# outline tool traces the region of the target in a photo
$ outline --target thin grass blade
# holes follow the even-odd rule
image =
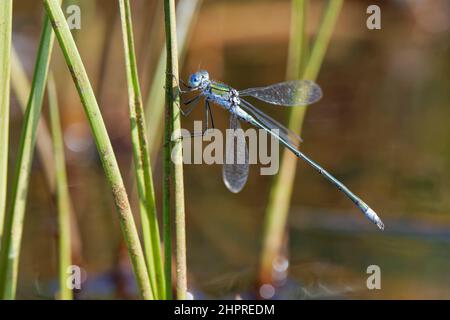
[[[146,118],[148,126],[149,146],[151,155],[155,156],[161,145],[163,122],[165,97],[164,88],[167,55],[165,46],[161,52],[151,84],[145,106]],[[203,0],[180,0],[177,6],[176,18],[177,20],[177,28],[178,58],[181,67],[183,62],[187,44],[189,39],[190,31],[195,23],[202,1]]]
[[[61,127],[56,86],[52,74],[50,74],[47,87],[48,91],[49,107],[50,120],[53,142],[53,146],[56,170],[56,192],[58,216],[58,264],[59,286],[59,298],[62,300],[73,300],[73,293],[70,287],[66,285],[67,279],[67,272],[71,264],[71,236],[70,213],[70,199],[65,162],[63,136]]]
[[[25,113],[16,163],[16,167],[13,179],[11,197],[11,202],[5,222],[4,231],[5,229],[0,255],[0,299],[14,299],[16,292],[18,268],[26,204],[33,153],[36,137],[36,131],[40,116],[49,63],[53,46],[54,37],[49,19],[45,16],[43,29],[39,45],[30,95]],[[61,2],[55,2],[55,5],[59,6]]]
[[[287,79],[308,79],[314,81],[317,77],[332,35],[335,25],[343,4],[343,0],[329,0],[320,24],[316,39],[309,58],[307,52],[308,45],[306,27],[308,0],[292,0],[292,8],[291,35],[287,75]],[[262,254],[260,264],[259,279],[260,283],[272,283],[272,269],[273,263],[280,253],[283,245],[289,208],[294,181],[297,162],[297,157],[288,151],[284,150],[279,172],[274,179],[271,189],[265,217]],[[300,135],[307,108],[291,108],[289,116],[288,128],[294,132]]]
[[[181,127],[180,114],[180,101],[178,84],[177,79],[179,79],[178,59],[175,10],[175,0],[165,0],[164,6],[166,39],[167,62],[166,67],[166,97],[168,106],[166,115],[164,163],[164,174],[163,181],[165,181],[163,193],[163,214],[165,227],[163,231],[167,232],[170,227],[170,208],[169,204],[170,194],[170,186],[169,182],[172,177],[173,181],[175,216],[176,259],[176,295],[178,300],[186,300],[187,284],[185,216],[184,187],[182,149],[182,143],[181,139],[170,141],[173,132],[179,132]],[[171,253],[165,246],[165,263],[169,262]],[[173,153],[173,178],[172,176],[172,167],[171,156]],[[170,271],[166,265],[166,278]],[[167,235],[164,240],[168,240]]]
[[[148,148],[145,119],[139,82],[138,72],[133,35],[132,21],[130,4],[128,0],[119,0],[126,66],[130,113],[130,122],[135,168],[135,173],[140,201],[141,221],[143,232],[145,255],[149,271],[149,275],[156,297],[162,299],[165,297],[165,284],[160,242],[159,228],[158,224],[150,156]]]
[[[5,0],[0,2],[0,242],[2,238],[4,219],[6,209],[7,193],[8,160],[9,132],[10,93],[10,62],[11,44],[12,22],[12,0]]]

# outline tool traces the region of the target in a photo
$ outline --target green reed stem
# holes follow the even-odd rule
[[[55,166],[53,157],[52,140],[45,119],[41,117],[38,124],[36,146],[40,161],[40,165],[42,165],[48,186],[52,193],[55,191]],[[19,106],[24,113],[26,110],[28,96],[30,92],[30,85],[29,80],[16,52],[14,46],[11,47],[11,85],[17,99]]]
[[[124,45],[129,98],[131,132],[135,167],[135,173],[137,182],[141,213],[141,220],[145,252],[150,279],[153,284],[153,290],[157,298],[163,299],[165,296],[165,284],[163,266],[160,243],[159,228],[158,224],[150,157],[148,148],[145,119],[139,82],[133,35],[132,20],[129,0],[119,0]]]
[[[48,79],[47,90],[49,105],[50,122],[51,126],[53,142],[53,146],[56,170],[56,193],[58,213],[58,229],[59,233],[58,242],[58,255],[59,261],[58,265],[59,283],[60,292],[58,297],[62,300],[73,300],[73,291],[66,285],[67,271],[71,264],[71,237],[70,214],[70,199],[67,180],[67,176],[65,164],[63,136],[61,127],[56,87],[52,74],[50,74]]]
[[[305,0],[292,0],[292,24],[287,74],[287,78],[300,78],[314,80],[316,79],[323,61],[330,39],[343,4],[343,0],[330,0],[326,8],[309,58],[306,56],[307,46],[306,25],[307,5]],[[297,162],[297,157],[290,152],[284,151],[279,173],[275,178],[271,189],[265,219],[262,254],[260,269],[260,280],[263,284],[271,281],[272,264],[279,254],[282,246],[294,181]],[[292,108],[289,117],[288,128],[297,133],[301,132],[307,108]]]
[[[145,104],[146,118],[148,127],[149,145],[150,152],[152,156],[156,154],[161,145],[162,137],[162,121],[164,114],[164,109],[165,96],[163,88],[166,77],[165,72],[167,57],[165,46],[161,52],[151,84],[149,91],[148,97]],[[178,57],[180,65],[182,65],[186,46],[188,42],[190,31],[196,20],[202,0],[179,0],[176,11],[177,31]]]
[[[291,25],[289,47],[288,60],[286,72],[286,78],[289,80],[301,78],[307,61],[308,53],[308,46],[309,46],[307,34],[307,15],[309,7],[309,0],[293,0],[291,6]],[[295,111],[295,108],[291,109]]]
[[[148,97],[145,104],[145,117],[147,124],[149,141],[148,142],[150,157],[156,156],[162,141],[163,111],[168,109],[164,108],[165,92],[163,89],[166,76],[165,72],[167,56],[165,46],[161,52],[151,84]],[[179,54],[180,61],[183,60],[185,44],[187,43],[189,32],[197,15],[201,0],[180,0],[177,9],[177,38],[180,49]],[[171,270],[172,266],[171,259],[172,255],[171,250],[170,223],[168,215],[163,215],[163,220],[164,250],[170,254],[164,256],[164,264],[166,299],[172,298],[172,289]],[[164,208],[169,208],[169,197],[163,197],[163,202],[165,202]],[[163,188],[165,191],[169,185],[168,181],[164,179]],[[164,163],[170,163],[170,152],[165,154],[167,161]],[[168,196],[168,192],[162,192]],[[168,173],[166,170],[166,175],[168,178]]]
[[[163,224],[164,261],[164,265],[166,294],[166,299],[172,299],[172,242],[170,206],[170,185],[171,165],[171,139],[170,139],[172,130],[171,121],[171,112],[167,106],[165,116],[164,144],[163,157],[163,180],[162,184],[163,202],[162,212]]]
[[[154,298],[151,288],[145,261],[136,226],[134,221],[129,202],[127,193],[124,186],[123,181],[105,125],[91,85],[77,48],[66,21],[63,13],[56,0],[44,0],[45,7],[48,15],[51,21],[59,43],[77,89],[91,128],[103,166],[107,180],[111,188],[125,241],[133,268],[140,296],[145,299],[150,299]]]
[[[164,166],[164,180],[166,181],[164,191],[164,208],[165,226],[164,230],[168,232],[170,220],[170,209],[167,205],[170,198],[170,190],[167,181],[171,176],[171,167],[170,157],[172,153],[173,167],[174,198],[175,212],[176,255],[176,292],[178,301],[186,298],[187,284],[186,249],[184,187],[183,174],[182,144],[182,140],[178,138],[171,142],[170,137],[172,133],[179,133],[181,128],[180,117],[180,103],[178,83],[179,72],[178,71],[178,59],[176,29],[175,4],[175,0],[165,0],[164,10],[165,16],[166,45],[167,57],[166,82],[168,113],[166,116],[166,122]],[[166,263],[169,259],[170,251],[165,251]]]
[[[172,113],[168,105],[166,109],[165,116],[163,159],[163,178],[162,189],[163,195],[163,231],[164,253],[164,267],[166,283],[166,295],[167,299],[172,299],[172,242],[170,206],[171,184],[170,185],[171,165],[171,136],[172,128],[171,117]],[[169,96],[165,98],[169,102]],[[167,78],[166,83],[169,81]]]
[[[55,163],[53,153],[52,139],[48,127],[44,118],[40,116],[36,134],[36,147],[41,165],[43,169],[47,185],[52,195],[56,194],[55,185]],[[27,100],[31,89],[31,85],[21,62],[15,50],[14,46],[11,47],[11,85],[17,99],[20,108],[25,113],[27,106]],[[72,234],[71,235],[72,254],[74,261],[81,261],[81,242],[78,225],[75,215],[72,200],[68,198],[70,210]]]
[[[303,78],[315,80],[319,73],[321,67],[330,42],[335,26],[343,5],[344,0],[330,0],[325,11],[321,24],[318,31],[316,39],[312,48],[311,53],[306,66],[304,72]]]
[[[10,60],[11,44],[12,22],[12,0],[0,1],[0,243],[2,238],[5,213],[6,209],[7,191],[8,154],[9,138],[9,122],[10,100]]]
[[[33,153],[36,137],[36,131],[40,116],[49,63],[53,46],[54,37],[49,19],[45,16],[43,29],[39,45],[33,78],[31,91],[29,97],[20,139],[15,171],[11,190],[11,203],[5,220],[5,224],[4,228],[5,232],[0,254],[0,299],[14,299],[16,290],[19,258],[23,228],[23,223],[25,211]],[[55,2],[55,5],[59,6],[60,2]]]

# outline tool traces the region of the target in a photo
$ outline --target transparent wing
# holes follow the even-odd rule
[[[235,114],[231,114],[230,121],[229,130],[227,130],[226,143],[226,153],[223,168],[223,180],[226,186],[231,192],[236,193],[240,192],[243,188],[247,180],[249,171],[249,158],[248,151],[243,130],[239,130],[241,127]]]
[[[287,142],[296,147],[298,147],[302,141],[301,137],[280,123],[276,120],[267,115],[257,108],[248,102],[241,98],[240,101],[240,106],[242,109],[250,114],[255,118],[263,125],[269,129],[269,130],[278,129],[279,133],[279,136]]]
[[[322,90],[317,84],[310,80],[295,80],[274,84],[266,87],[262,87],[245,89],[239,92],[239,96],[252,96],[258,99],[271,104],[285,106],[299,106],[311,104],[318,101],[322,96]]]

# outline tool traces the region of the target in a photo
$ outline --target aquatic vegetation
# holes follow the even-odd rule
[[[49,0],[45,2],[45,7],[53,26],[57,37],[78,92],[90,124],[93,135],[96,143],[106,176],[112,192],[127,247],[134,270],[139,290],[140,296],[145,299],[152,299],[154,295],[151,289],[146,265],[142,249],[126,191],[113,149],[107,132],[91,85],[82,61],[62,11],[56,0]]]
[[[16,161],[16,166],[11,189],[11,203],[5,219],[4,228],[5,231],[2,239],[0,255],[0,298],[5,299],[14,299],[16,293],[18,268],[26,203],[29,186],[30,173],[36,136],[37,126],[39,122],[51,54],[53,47],[54,37],[49,17],[45,16],[35,67],[30,95],[28,101],[27,109],[25,113],[19,146],[18,158]]]

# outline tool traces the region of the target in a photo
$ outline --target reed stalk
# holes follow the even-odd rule
[[[51,192],[54,193],[55,189],[55,166],[53,157],[52,142],[51,136],[46,123],[45,119],[41,117],[38,124],[36,146],[38,154],[46,179],[46,181]],[[17,99],[19,106],[24,113],[26,110],[28,96],[31,90],[29,80],[16,52],[14,46],[11,47],[11,85]]]
[[[163,156],[163,178],[162,187],[163,201],[162,205],[163,231],[164,257],[164,264],[166,295],[166,299],[172,299],[172,246],[171,217],[170,212],[170,193],[171,185],[170,187],[171,164],[171,126],[171,113],[168,106],[165,113],[164,143]]]
[[[31,90],[27,105],[20,139],[15,171],[12,184],[11,193],[11,203],[5,221],[4,230],[5,230],[0,253],[0,299],[14,299],[16,291],[19,259],[21,244],[25,211],[33,153],[36,137],[36,132],[41,112],[42,104],[50,59],[54,41],[54,37],[48,16],[45,15],[42,34],[39,45],[33,78]],[[54,5],[59,6],[61,3],[56,1]]]
[[[60,46],[78,92],[90,125],[105,173],[106,177],[111,189],[128,252],[133,268],[140,296],[145,299],[150,299],[154,298],[151,288],[144,256],[130,206],[127,193],[124,186],[123,181],[113,149],[91,85],[77,48],[62,11],[56,0],[44,0],[45,9],[50,19]]]
[[[151,156],[155,156],[161,145],[162,138],[165,96],[163,88],[165,80],[165,72],[167,56],[166,48],[164,47],[161,52],[151,84],[145,106],[146,118],[148,127],[149,145]],[[190,31],[196,20],[202,0],[179,0],[176,11],[178,56],[180,67],[184,60],[186,45],[188,42]]]
[[[0,2],[0,244],[2,238],[5,213],[6,209],[7,195],[8,157],[9,133],[10,92],[10,63],[11,45],[12,23],[12,0],[5,0]]]
[[[41,117],[40,116],[36,134],[36,147],[39,158],[44,174],[47,185],[52,195],[56,194],[55,185],[55,164],[53,152],[52,140],[45,118]],[[21,62],[13,45],[11,51],[11,86],[17,99],[20,108],[25,114],[27,106],[27,100],[31,89],[31,85]],[[71,218],[71,249],[73,261],[78,262],[82,260],[81,247],[81,242],[77,220],[71,199],[68,198]]]
[[[161,253],[159,229],[157,216],[154,190],[150,156],[148,148],[145,119],[141,92],[139,82],[138,71],[135,51],[131,12],[129,0],[119,0],[120,11],[125,55],[129,100],[131,135],[132,138],[135,173],[139,198],[145,254],[150,279],[152,283],[153,291],[156,297],[162,299],[165,297],[165,284],[162,257]]]
[[[52,74],[50,74],[48,79],[47,90],[49,106],[49,111],[54,153],[56,180],[56,193],[58,216],[58,264],[59,286],[59,298],[62,300],[73,300],[73,293],[70,287],[66,285],[67,271],[71,264],[71,236],[70,213],[70,200],[65,163],[63,135],[61,127],[56,86]]]
[[[292,13],[290,46],[287,73],[287,79],[299,78],[315,80],[317,77],[332,35],[335,25],[343,4],[343,0],[330,0],[323,15],[316,38],[309,57],[307,55],[307,35],[306,31],[307,5],[306,0],[292,0]],[[294,181],[297,163],[297,157],[290,152],[284,150],[279,172],[275,178],[271,189],[265,217],[262,251],[259,279],[260,283],[269,283],[273,281],[271,276],[273,263],[280,253],[285,233],[287,219]],[[302,108],[292,108],[289,115],[288,126],[293,132],[301,133],[307,107]]]
[[[172,133],[179,133],[181,128],[180,117],[180,103],[178,83],[177,79],[179,79],[175,8],[175,0],[165,0],[164,7],[167,61],[166,68],[166,92],[167,110],[165,124],[164,166],[163,207],[164,236],[165,248],[166,277],[168,277],[171,256],[171,252],[166,243],[170,237],[170,183],[173,167],[173,178],[175,217],[176,259],[176,296],[178,300],[186,300],[187,283],[185,217],[184,189],[183,172],[182,145],[182,141],[179,137],[171,141],[171,137]],[[173,166],[172,168],[171,156],[172,154]]]

